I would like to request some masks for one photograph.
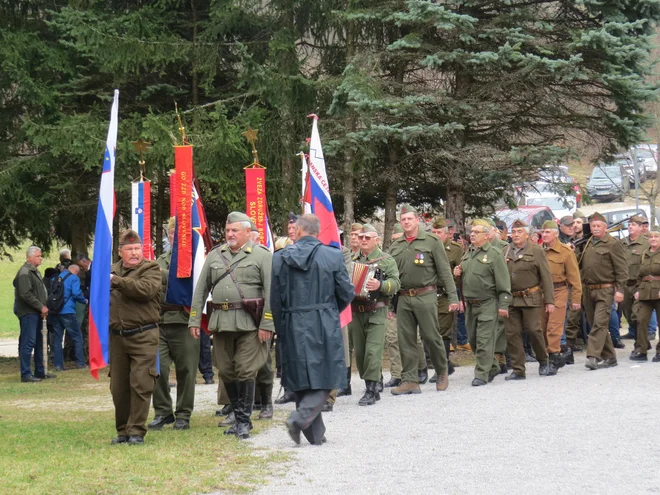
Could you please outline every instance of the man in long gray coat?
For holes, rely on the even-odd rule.
[[[299,445],[301,430],[310,443],[320,445],[325,441],[325,428],[320,412],[332,389],[338,389],[346,386],[346,367],[344,355],[344,344],[340,326],[339,315],[350,303],[354,296],[354,289],[349,279],[340,250],[323,244],[317,239],[320,231],[319,217],[309,214],[300,216],[296,223],[296,243],[276,252],[273,258],[271,286],[271,309],[278,339],[282,346],[282,375],[285,381],[284,387],[295,394],[296,409],[286,422],[289,435]]]

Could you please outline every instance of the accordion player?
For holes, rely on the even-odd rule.
[[[382,298],[380,290],[370,291],[366,288],[367,283],[369,279],[376,279],[382,284],[384,277],[382,270],[379,268],[377,263],[364,263],[356,261],[351,262],[351,280],[355,288],[355,299],[374,302]]]

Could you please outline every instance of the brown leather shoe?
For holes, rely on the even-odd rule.
[[[418,383],[410,382],[402,382],[400,386],[392,388],[391,393],[394,395],[419,394],[421,394],[421,389]]]
[[[445,391],[448,387],[448,374],[446,371],[443,375],[439,375],[438,377],[438,381],[436,383],[436,391]]]

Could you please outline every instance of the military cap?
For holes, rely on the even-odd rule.
[[[254,232],[258,232],[258,229],[255,223],[251,220],[250,219],[251,231]]]
[[[558,225],[555,221],[551,220],[548,220],[544,222],[542,226],[542,229],[558,229]]]
[[[515,228],[523,228],[528,227],[528,224],[522,220],[518,219],[516,219],[512,224],[512,229]]]
[[[171,217],[168,222],[167,227],[168,231],[170,231],[170,232],[174,230],[176,222],[176,218],[175,217]]]
[[[636,216],[632,216],[629,220],[629,222],[636,223],[641,225],[644,223],[648,223],[648,220],[644,217],[640,215],[634,215]]]
[[[437,216],[433,219],[432,224],[433,228],[437,229],[446,228],[447,226],[447,221],[441,216]]]
[[[353,223],[351,226],[351,232],[359,232],[362,230],[363,226],[362,224],[358,223]]]
[[[643,217],[642,216],[643,220],[641,223],[644,224],[648,224],[650,223],[648,219]]]
[[[575,211],[573,214],[574,220],[575,218],[579,218],[586,219],[587,217],[587,216],[579,210],[575,210]]]
[[[476,219],[472,221],[472,226],[481,226],[489,228],[491,227],[489,223],[486,220],[482,219]]]
[[[400,223],[396,223],[393,228],[393,234],[400,234],[404,232],[402,227]]]
[[[597,212],[595,212],[589,217],[588,221],[590,222],[595,221],[599,221],[603,222],[607,224],[607,221],[605,217],[601,214]]]
[[[239,222],[250,222],[251,224],[251,219],[244,213],[235,211],[230,213],[229,212],[226,223],[231,224]]]
[[[446,227],[449,228],[455,228],[455,222],[451,219],[447,219],[446,222]]]
[[[363,233],[373,233],[378,234],[378,232],[377,230],[373,225],[369,224],[363,224],[360,232]]]
[[[410,205],[408,204],[404,204],[401,208],[400,214],[415,213],[413,214],[418,215],[418,213],[416,209]]]
[[[292,224],[296,223],[299,217],[299,216],[293,213],[294,212],[289,212],[289,219],[288,223],[291,224]]]
[[[495,225],[498,230],[503,231],[507,229],[506,223],[504,221],[500,220],[499,220],[495,222]]]
[[[573,216],[569,215],[565,216],[560,219],[560,224],[564,226],[572,226],[574,222],[574,220]]]
[[[141,244],[142,241],[138,233],[131,229],[128,229],[121,234],[120,239],[119,246],[131,244]]]
[[[650,228],[649,232],[660,233],[660,226],[655,226],[651,228]]]
[[[484,220],[488,223],[490,227],[496,227],[496,225],[493,219],[489,218],[485,218]]]

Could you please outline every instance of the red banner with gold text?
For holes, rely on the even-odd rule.
[[[266,216],[267,212],[266,201],[266,188],[265,175],[266,169],[261,167],[251,167],[245,169],[246,179],[246,213],[252,220],[255,224],[259,232],[261,245],[266,245],[267,240],[266,225]]]
[[[193,155],[192,146],[187,145],[183,146],[175,146],[175,171],[174,185],[176,204],[175,203],[177,222],[177,239],[178,253],[177,278],[186,278],[191,276],[192,268],[192,207],[193,197],[192,193],[193,171]]]

